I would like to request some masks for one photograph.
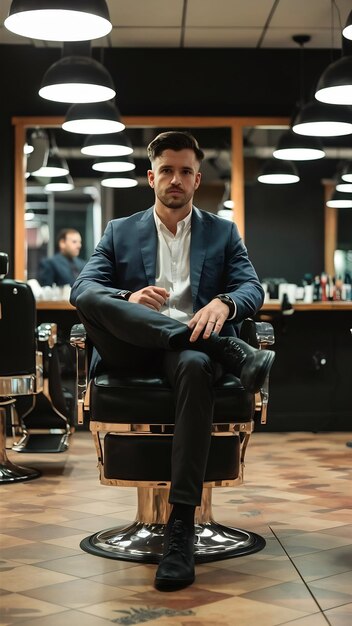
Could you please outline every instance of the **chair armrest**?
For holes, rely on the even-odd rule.
[[[249,318],[248,318],[243,321],[241,328],[241,339],[242,339],[254,347],[261,349],[266,349],[273,345],[275,341],[274,329],[271,323],[265,322],[256,322]],[[260,417],[260,424],[266,424],[267,418],[267,412],[269,397],[269,375],[266,379],[260,390],[256,395],[256,412]]]
[[[77,324],[72,327],[70,337],[70,344],[76,349],[76,375],[77,397],[77,420],[78,424],[84,424],[85,400],[88,384],[88,361],[86,341],[87,339],[87,334],[83,324]]]

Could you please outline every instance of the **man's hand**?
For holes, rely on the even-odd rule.
[[[130,302],[141,304],[153,310],[159,311],[166,301],[170,294],[163,288],[155,286],[147,286],[131,294],[128,300]]]
[[[214,331],[217,335],[221,330],[229,314],[230,309],[227,305],[217,298],[214,298],[211,302],[197,312],[189,322],[188,327],[193,330],[190,339],[191,342],[196,341],[204,329],[203,336],[204,339],[209,338],[210,334]]]

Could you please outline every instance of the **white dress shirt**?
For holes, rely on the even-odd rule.
[[[190,252],[191,230],[191,221],[192,211],[182,220],[177,223],[177,231],[174,236],[161,221],[154,208],[154,216],[158,237],[158,246],[156,266],[156,286],[164,288],[171,294],[159,312],[163,314],[186,324],[193,316],[193,309],[190,279]]]

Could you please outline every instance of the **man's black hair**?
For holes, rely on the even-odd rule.
[[[150,161],[153,162],[157,157],[161,155],[163,151],[168,149],[178,151],[185,149],[190,149],[194,151],[197,160],[200,164],[204,157],[204,153],[200,148],[196,139],[188,131],[165,131],[167,132],[160,133],[148,146],[147,150]]]
[[[58,250],[59,248],[59,242],[63,240],[66,240],[66,236],[70,233],[76,233],[80,234],[78,230],[74,228],[64,228],[59,231],[56,238],[56,246]]]

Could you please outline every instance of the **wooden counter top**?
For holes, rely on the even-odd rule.
[[[77,310],[67,301],[62,301],[54,300],[46,301],[42,300],[44,301],[38,301],[36,302],[36,306],[37,310]]]
[[[303,303],[299,302],[294,304],[292,309],[299,311],[323,311],[332,310],[336,311],[341,310],[352,310],[352,301],[337,301],[333,302],[330,301],[326,302]],[[37,310],[76,310],[68,301],[57,301],[53,300],[51,301],[37,301],[36,306]],[[277,299],[264,304],[261,309],[261,311],[281,311],[281,304]]]

